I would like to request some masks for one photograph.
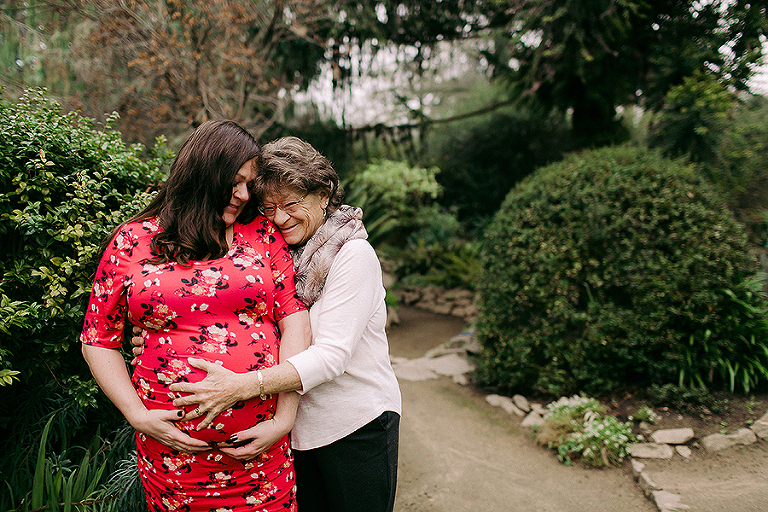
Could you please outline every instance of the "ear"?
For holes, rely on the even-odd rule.
[[[328,192],[324,190],[321,190],[317,192],[317,193],[320,199],[320,203],[323,209],[327,208],[328,205],[330,201],[330,196]]]

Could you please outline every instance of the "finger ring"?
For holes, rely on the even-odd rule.
[[[196,416],[200,416],[201,414],[200,408],[198,407],[196,407],[195,411],[194,411]]]

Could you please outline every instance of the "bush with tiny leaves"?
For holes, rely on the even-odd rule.
[[[0,417],[0,485],[11,492],[0,494],[0,510],[14,509],[30,482],[41,433],[50,417],[54,417],[47,439],[61,449],[61,465],[83,456],[73,452],[68,460],[66,449],[90,443],[100,426],[106,434],[124,422],[113,406],[95,407],[107,401],[95,384],[81,354],[78,339],[102,243],[117,224],[136,212],[149,199],[145,191],[161,179],[171,158],[161,140],[148,159],[140,145],[127,147],[117,131],[94,129],[93,122],[74,112],[64,112],[60,105],[48,99],[43,91],[30,91],[15,104],[0,100],[0,232],[3,242],[0,246],[0,403],[4,404]],[[64,467],[64,473],[74,468]]]

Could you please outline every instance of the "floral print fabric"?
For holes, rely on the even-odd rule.
[[[229,252],[220,259],[191,263],[188,267],[174,263],[158,265],[150,264],[150,239],[160,229],[154,219],[126,224],[113,238],[103,256],[97,272],[81,338],[82,343],[113,349],[121,348],[126,321],[144,328],[144,350],[137,363],[131,380],[148,409],[173,409],[172,400],[176,397],[167,387],[173,382],[202,380],[206,374],[188,365],[188,357],[195,357],[217,362],[238,373],[276,365],[279,359],[279,337],[277,321],[305,308],[295,293],[292,259],[282,238],[265,218],[259,217],[248,225],[235,224],[233,242]],[[288,436],[254,460],[246,462],[236,460],[215,449],[192,455],[183,454],[141,434],[136,434],[139,466],[150,510],[191,511],[295,511],[295,491],[292,458]],[[214,447],[235,433],[272,417],[276,406],[276,395],[262,401],[258,398],[238,403],[218,416],[210,427],[197,432],[194,427],[203,419],[177,422],[178,427],[193,437],[207,441]]]

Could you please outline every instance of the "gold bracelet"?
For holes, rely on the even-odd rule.
[[[261,372],[262,371],[258,369],[256,373],[259,385],[259,396],[262,401],[266,400],[267,397],[265,393],[263,381],[263,376]]]

